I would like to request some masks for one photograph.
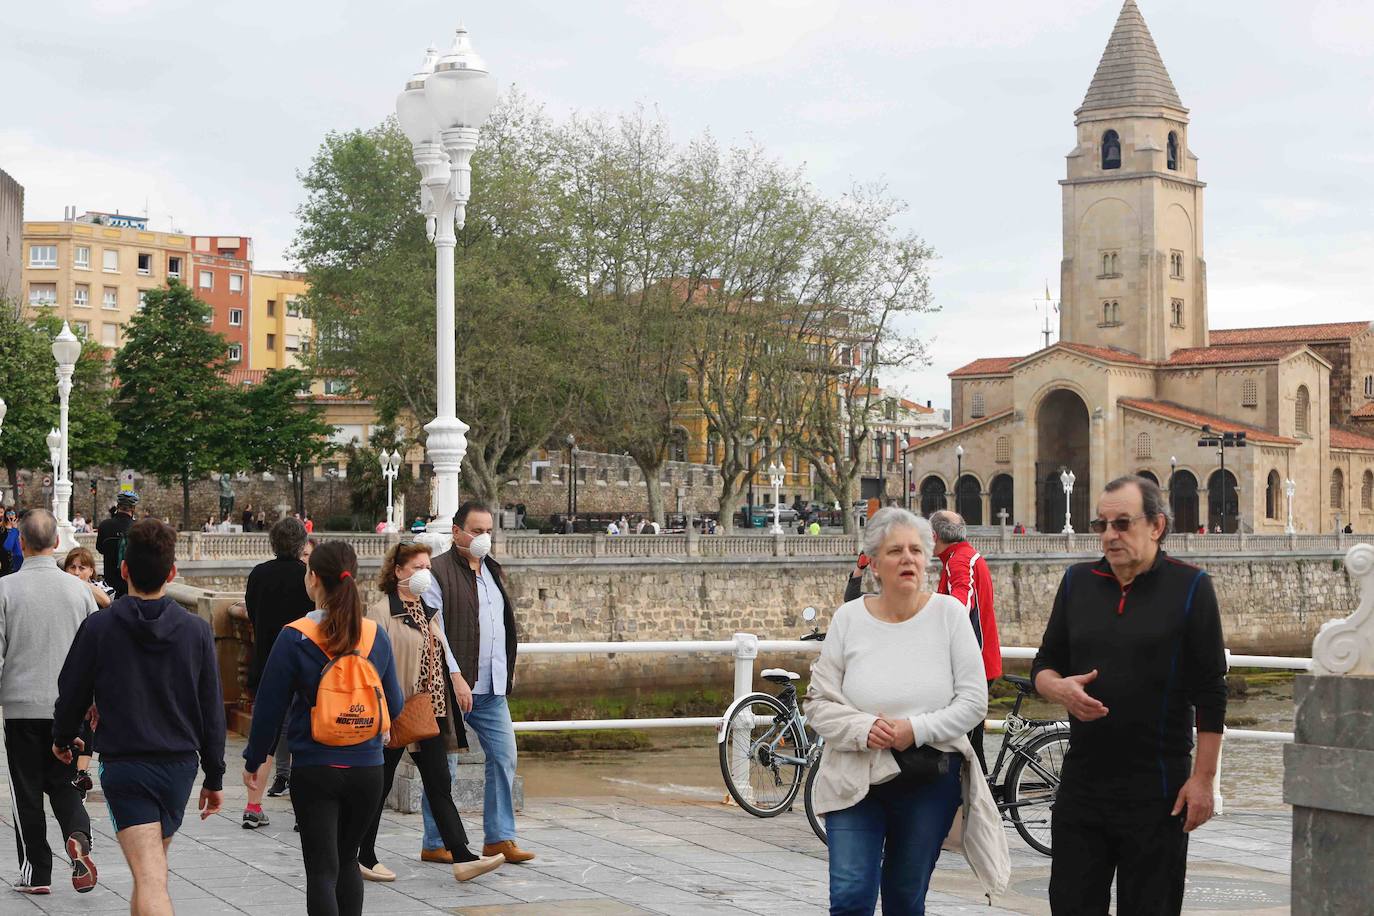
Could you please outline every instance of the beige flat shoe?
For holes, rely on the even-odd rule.
[[[396,881],[396,874],[386,866],[380,863],[371,868],[358,864],[363,878],[368,881],[384,883]]]
[[[479,876],[495,870],[506,861],[504,855],[498,854],[493,856],[484,856],[474,861],[461,863],[454,863],[453,868],[454,876],[457,881],[469,881]]]

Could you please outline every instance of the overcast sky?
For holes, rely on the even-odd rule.
[[[933,365],[882,380],[913,398],[949,404],[947,372],[976,357],[1024,354],[1040,346],[1034,298],[1057,293],[1061,232],[1059,180],[1075,135],[1072,121],[1121,7],[1117,0],[988,0],[972,5],[926,0],[695,0],[688,4],[647,0],[512,0],[468,4],[362,0],[212,3],[162,0],[49,0],[8,17],[0,37],[0,166],[26,187],[26,219],[60,219],[63,206],[149,214],[153,228],[253,236],[259,267],[283,267],[301,196],[297,179],[327,131],[372,126],[392,111],[396,94],[431,42],[447,48],[460,15],[502,86],[514,83],[554,115],[654,105],[682,141],[708,129],[725,143],[752,138],[835,194],[857,181],[883,180],[911,206],[903,220],[938,250],[933,292],[941,313],[923,317],[916,329],[933,340]],[[1373,318],[1374,212],[1374,4],[1359,0],[1139,1],[1192,122],[1189,137],[1207,188],[1204,230],[1212,327]]]

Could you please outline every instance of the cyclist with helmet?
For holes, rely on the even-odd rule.
[[[134,512],[139,499],[137,492],[128,491],[118,494],[115,510],[111,517],[101,522],[97,530],[96,549],[104,558],[104,582],[113,589],[117,598],[127,594],[128,588],[120,569],[128,532],[134,523]]]

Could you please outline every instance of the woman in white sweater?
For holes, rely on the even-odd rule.
[[[881,591],[843,604],[835,613],[807,692],[805,712],[826,743],[813,796],[817,813],[825,814],[830,858],[830,910],[832,914],[873,914],[880,892],[885,916],[923,913],[930,877],[953,824],[972,868],[990,897],[1004,889],[1009,875],[1006,842],[992,798],[973,759],[966,735],[987,713],[987,690],[980,652],[965,609],[956,599],[928,592],[926,570],[934,545],[929,523],[904,509],[886,508],[875,514],[864,531],[864,547]],[[954,824],[962,803],[964,815]]]

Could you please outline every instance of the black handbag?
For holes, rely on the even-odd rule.
[[[899,766],[900,773],[892,782],[897,785],[918,786],[930,784],[949,773],[951,766],[951,755],[928,745],[914,745],[903,750],[890,749]]]

